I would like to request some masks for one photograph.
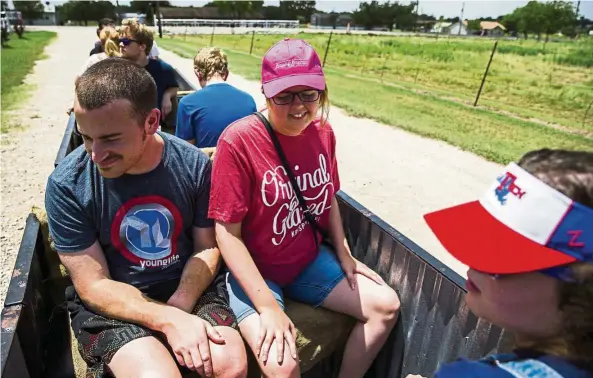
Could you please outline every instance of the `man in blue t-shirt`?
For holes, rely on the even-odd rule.
[[[253,113],[257,110],[255,102],[251,95],[232,86],[226,82],[229,73],[227,57],[219,48],[208,47],[200,49],[194,59],[194,71],[202,89],[182,98],[179,104],[177,113],[176,130],[175,135],[201,148],[215,147],[219,137],[224,129],[235,121]]]
[[[156,105],[161,112],[161,121],[165,120],[173,108],[173,102],[177,94],[179,86],[176,80],[174,68],[170,65],[160,59],[150,59],[149,56],[154,43],[154,37],[153,32],[144,25],[139,23],[136,19],[127,19],[122,22],[122,26],[120,32],[120,49],[122,57],[134,62],[148,71],[156,83],[157,89],[157,100]]]
[[[212,221],[207,216],[210,186],[211,164],[205,153],[175,137],[157,131],[160,112],[154,107],[158,89],[147,71],[125,59],[114,58],[101,61],[84,72],[76,83],[74,111],[78,130],[85,144],[68,155],[49,177],[46,190],[46,205],[50,234],[60,259],[68,271],[73,283],[66,294],[73,329],[79,343],[79,350],[93,377],[101,377],[111,372],[117,377],[144,376],[180,377],[180,370],[194,370],[201,374],[229,377],[246,377],[246,357],[244,344],[237,330],[236,318],[229,307],[223,275],[218,274],[222,261],[217,245]]]

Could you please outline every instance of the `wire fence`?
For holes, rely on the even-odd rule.
[[[216,28],[210,28],[210,33],[168,33],[167,38],[195,43],[196,49],[204,45],[217,46],[230,51],[261,57],[272,44],[284,37],[303,38],[314,46],[322,59],[325,71],[348,78],[389,85],[412,91],[417,94],[426,94],[474,107],[486,108],[528,120],[561,127],[593,139],[593,113],[590,109],[593,102],[593,38],[578,41],[555,42],[515,40],[499,40],[488,38],[459,38],[447,35],[417,36],[387,36],[335,33],[303,33],[297,29],[287,30],[277,29],[222,33]]]

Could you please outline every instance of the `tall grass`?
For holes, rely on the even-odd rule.
[[[327,68],[326,74],[331,93],[331,103],[348,111],[351,115],[371,118],[427,137],[442,140],[493,161],[504,164],[516,159],[527,151],[544,147],[589,150],[593,150],[593,139],[582,137],[531,122],[520,120],[487,110],[474,108],[432,96],[415,93],[409,90],[381,83],[367,75],[354,75],[349,69]],[[260,80],[261,57],[228,49],[230,70],[248,79]],[[206,37],[188,39],[184,42],[180,39],[165,39],[160,45],[187,58],[193,58],[196,49],[209,41]]]
[[[15,34],[11,34],[11,39],[7,42],[7,46],[2,48],[1,57],[1,96],[2,118],[2,132],[7,131],[8,118],[5,112],[14,109],[18,104],[22,102],[26,93],[23,89],[23,81],[25,77],[31,70],[34,65],[36,60],[40,59],[45,46],[57,35],[55,32],[41,31],[25,32],[23,38],[19,39]]]
[[[518,41],[500,40],[480,100],[480,104],[503,111],[511,112],[523,118],[536,119],[572,129],[593,132],[593,118],[583,126],[583,117],[587,107],[593,99],[593,41],[570,42]],[[434,38],[348,35],[334,34],[332,38],[325,68],[340,70],[353,76],[363,76],[414,89],[418,89],[472,104],[481,81],[494,44],[492,39],[471,39],[440,37]],[[214,44],[223,48],[246,52],[250,49],[251,35],[214,35]],[[285,36],[255,34],[253,54],[261,57],[271,45]],[[287,36],[303,38],[313,45],[323,59],[329,36],[325,34],[310,34],[302,33]],[[187,37],[197,45],[209,45],[210,35]]]

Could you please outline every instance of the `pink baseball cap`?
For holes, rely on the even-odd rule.
[[[270,98],[291,87],[300,85],[314,88],[318,90],[325,90],[326,84],[324,74],[319,56],[311,45],[303,40],[299,39],[295,39],[285,38],[272,46],[266,53],[263,58],[262,67],[262,84],[265,97]]]

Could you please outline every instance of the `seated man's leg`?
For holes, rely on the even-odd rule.
[[[225,278],[225,274],[219,274],[215,280],[199,299],[194,310],[196,315],[210,323],[215,329],[225,340],[225,344],[218,344],[211,341],[209,342],[212,361],[213,372],[215,377],[242,378],[247,376],[247,358],[243,340],[240,335],[237,320],[228,303]]]
[[[175,361],[166,347],[153,336],[136,339],[122,346],[115,354],[108,365],[115,377],[128,377],[133,378],[156,377],[168,377],[181,378],[181,374]]]
[[[66,294],[69,309],[72,319],[72,327],[78,342],[78,349],[82,358],[87,365],[87,376],[98,377],[107,377],[110,372],[117,377],[181,377],[179,370],[173,358],[165,346],[153,336],[152,331],[134,324],[106,318],[90,311],[84,306],[72,287],[68,287]]]
[[[227,286],[230,304],[237,318],[241,334],[253,352],[257,360],[262,373],[266,377],[290,378],[295,377],[300,377],[299,362],[292,357],[288,343],[285,342],[283,361],[281,364],[278,363],[276,341],[272,343],[265,364],[256,354],[256,345],[258,337],[260,325],[260,318],[251,301],[231,273],[227,274]],[[276,299],[282,308],[284,308],[281,288],[272,282],[266,281]]]

